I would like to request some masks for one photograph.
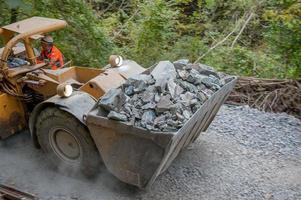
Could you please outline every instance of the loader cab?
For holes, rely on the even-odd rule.
[[[9,76],[11,77],[21,73],[26,73],[43,67],[47,64],[45,63],[36,64],[36,57],[38,56],[38,52],[33,46],[33,44],[40,40],[46,33],[61,29],[67,26],[67,23],[63,20],[53,19],[41,17],[33,17],[9,25],[3,26],[0,30],[0,35],[4,43],[4,47],[0,49],[0,71],[2,71],[5,76]]]

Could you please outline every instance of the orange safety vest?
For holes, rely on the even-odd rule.
[[[38,63],[44,62],[45,59],[49,59],[49,65],[50,65],[52,70],[56,70],[64,65],[63,55],[59,49],[57,47],[53,46],[50,52],[45,51],[47,50],[42,50],[40,57],[38,59]]]

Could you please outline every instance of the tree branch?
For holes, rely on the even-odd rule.
[[[231,48],[232,50],[235,44],[239,38],[240,36],[243,32],[247,25],[251,20],[254,14],[252,11],[249,16],[245,22],[243,26],[238,34],[232,43]]]
[[[214,45],[205,53],[198,58],[194,63],[197,63],[208,54],[217,47],[221,45],[234,33],[235,33],[235,32],[239,26],[239,23],[237,23],[234,29],[224,38],[220,41]]]
[[[137,9],[133,14],[121,27],[119,31],[115,34],[114,33],[113,40],[120,35],[123,30],[132,19],[139,13],[139,9]]]

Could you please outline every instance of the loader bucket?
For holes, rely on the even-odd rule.
[[[176,132],[153,132],[142,128],[134,127],[129,124],[107,119],[99,109],[95,106],[87,116],[87,125],[96,144],[105,165],[112,174],[122,181],[140,188],[146,188],[150,186],[160,174],[166,170],[179,153],[184,148],[197,139],[201,132],[206,131],[219,109],[230,93],[235,84],[236,79],[234,78],[209,98],[185,124],[181,129]]]

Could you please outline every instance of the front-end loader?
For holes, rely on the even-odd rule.
[[[33,43],[49,33],[66,27],[67,23],[63,20],[40,17],[33,17],[0,28],[0,35],[5,46],[0,49],[0,141],[22,130],[29,128],[34,144],[37,148],[42,148],[54,167],[61,169],[67,169],[63,172],[74,173],[80,171],[90,176],[99,170],[99,166],[102,162],[111,173],[122,181],[140,188],[144,188],[151,185],[159,174],[166,170],[178,153],[197,138],[201,132],[206,130],[236,82],[234,78],[208,100],[179,131],[170,133],[156,133],[129,126],[100,116],[96,108],[97,102],[106,92],[113,88],[118,88],[128,78],[141,73],[145,73],[151,69],[146,70],[133,61],[127,60],[123,61],[120,56],[111,56],[107,67],[100,69],[72,66],[70,62],[56,70],[52,70],[47,63],[37,63],[38,51],[34,48]],[[10,67],[10,58],[21,58],[23,65]]]
[[[94,155],[98,154],[92,139],[84,122],[84,116],[95,104],[98,99],[110,89],[118,87],[129,76],[143,72],[144,68],[141,67],[134,62],[125,61],[121,69],[116,62],[116,68],[106,69],[107,70],[74,66],[66,65],[57,70],[51,70],[46,63],[37,63],[37,50],[33,47],[33,43],[41,38],[46,34],[66,27],[67,23],[63,20],[53,19],[41,17],[33,17],[0,28],[0,35],[3,39],[4,47],[0,49],[0,139],[4,139],[26,128],[30,128],[34,143],[37,147],[41,147],[60,167],[64,162],[76,168],[85,168],[85,172],[90,173],[98,162]],[[17,58],[23,60],[24,65],[11,67],[9,61],[10,58]],[[68,98],[62,98],[56,94],[66,95],[70,86],[76,91]],[[111,60],[112,62],[120,60],[119,56],[113,56]],[[86,170],[88,166],[91,170]],[[90,166],[93,162],[94,166]]]

